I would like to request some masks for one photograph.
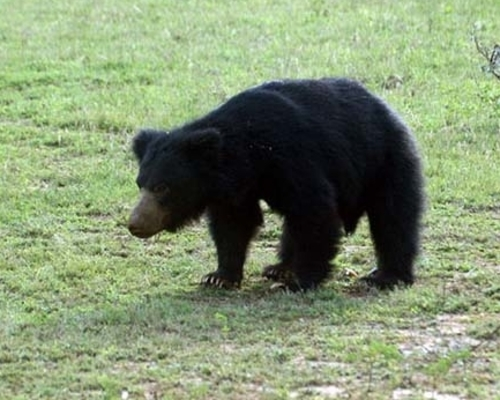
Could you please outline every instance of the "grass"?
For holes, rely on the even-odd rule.
[[[314,399],[332,398],[373,399],[498,399],[500,391],[499,315],[500,311],[500,82],[481,69],[485,61],[477,52],[470,36],[472,28],[487,47],[500,40],[497,0],[404,1],[227,1],[58,1],[0,0],[0,175],[0,399],[128,398],[133,399]],[[414,130],[424,157],[429,201],[418,283],[412,288],[387,294],[356,292],[355,276],[368,271],[374,259],[366,225],[345,242],[332,280],[318,291],[304,295],[274,294],[258,276],[261,268],[274,260],[280,220],[267,213],[265,227],[253,246],[243,287],[240,291],[220,292],[200,289],[196,282],[215,267],[215,254],[203,221],[177,235],[163,235],[144,242],[129,236],[124,223],[137,195],[135,184],[136,165],[128,149],[134,129],[143,126],[174,126],[202,114],[244,88],[269,79],[287,77],[318,77],[327,75],[356,77],[391,103]]]

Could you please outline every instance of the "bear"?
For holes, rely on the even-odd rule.
[[[259,201],[264,201],[272,211],[282,216],[283,224],[278,253],[279,263],[265,267],[261,275],[289,291],[305,291],[316,288],[330,276],[332,267],[330,263],[336,256],[342,236],[354,234],[361,216],[367,216],[376,258],[375,268],[361,279],[368,284],[383,289],[412,285],[414,281],[414,264],[420,250],[421,224],[425,200],[421,159],[413,133],[391,107],[357,81],[346,78],[324,78],[320,79],[292,79],[267,82],[241,92],[207,114],[169,131],[150,129],[140,130],[133,139],[132,149],[140,167],[136,181],[142,196],[129,217],[128,229],[135,237],[148,238],[164,230],[174,232],[205,214],[216,249],[218,262],[217,269],[202,278],[201,284],[213,287],[240,288],[249,244],[264,221]]]

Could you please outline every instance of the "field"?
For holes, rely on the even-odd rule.
[[[471,37],[475,35],[486,50],[500,42],[499,0],[354,0],[270,0],[60,1],[0,0],[0,385],[0,399],[331,399],[500,399],[500,81],[489,72]],[[199,288],[199,278],[216,267],[215,252],[203,220],[176,235],[164,234],[144,242],[131,236],[125,227],[129,211],[139,196],[134,181],[138,169],[130,151],[130,141],[137,127],[173,127],[204,113],[245,88],[273,78],[348,76],[358,79],[396,108],[415,132],[424,160],[428,199],[422,254],[418,264],[418,281],[412,288],[386,293],[356,290],[356,277],[371,269],[373,253],[366,223],[343,243],[333,279],[317,291],[304,294],[277,293],[260,276],[261,267],[273,262],[280,231],[280,219],[266,211],[266,224],[252,245],[242,290],[224,292]]]

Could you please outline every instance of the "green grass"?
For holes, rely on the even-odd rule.
[[[378,399],[468,399],[500,399],[500,380],[500,81],[481,69],[485,62],[471,40],[472,28],[487,47],[500,40],[500,7],[497,0],[403,1],[377,0],[237,1],[51,1],[0,0],[0,379],[0,399],[130,398],[135,399],[318,399],[329,398]],[[137,168],[128,148],[135,129],[142,126],[172,127],[204,113],[244,88],[266,80],[285,77],[318,77],[327,75],[356,77],[394,106],[414,130],[423,154],[429,199],[418,284],[389,294],[357,292],[354,276],[367,272],[374,260],[366,224],[345,243],[332,280],[318,291],[304,295],[275,294],[258,276],[262,267],[274,260],[280,220],[267,213],[265,227],[253,245],[242,290],[226,292],[203,290],[196,286],[201,276],[215,268],[215,254],[203,221],[178,234],[142,241],[129,236],[124,223],[138,195],[134,182]],[[402,85],[390,86],[391,76],[399,76]]]

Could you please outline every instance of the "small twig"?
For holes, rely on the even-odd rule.
[[[479,42],[479,41],[476,35],[473,35],[473,38],[476,48],[481,55],[488,61],[489,64],[490,60],[490,54],[489,56],[487,49],[486,51]]]
[[[472,35],[477,51],[488,61],[488,72],[491,72],[496,78],[500,79],[500,44],[495,44],[491,53],[479,43],[478,37],[474,34]]]
[[[496,76],[499,80],[500,78],[500,45],[496,44],[495,44],[493,48],[489,62],[491,71],[495,77]],[[498,71],[497,73],[497,69],[498,67]]]

